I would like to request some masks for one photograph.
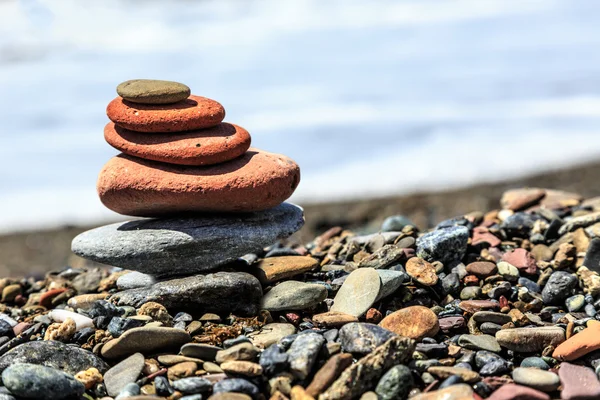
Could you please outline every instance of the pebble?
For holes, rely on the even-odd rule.
[[[144,366],[145,357],[140,353],[135,353],[117,364],[108,370],[104,375],[104,382],[107,392],[111,396],[117,396],[126,385],[130,383],[135,382],[140,375]]]
[[[187,343],[182,346],[180,351],[183,356],[190,357],[205,360],[211,361],[215,360],[217,353],[222,350],[220,347],[207,344],[199,343]]]
[[[137,352],[148,353],[180,346],[192,340],[189,334],[185,331],[173,328],[161,327],[149,327],[134,328],[127,331],[121,336],[106,343],[102,348],[101,352],[102,356],[108,359],[113,359],[129,355]]]
[[[81,309],[86,310],[90,308],[92,304],[99,300],[103,300],[110,295],[107,293],[100,293],[96,294],[84,294],[72,297],[66,302],[69,306],[75,309]]]
[[[223,362],[220,366],[223,371],[228,374],[235,376],[251,377],[256,377],[262,375],[263,371],[262,367],[259,364],[247,361],[226,361],[228,362]]]
[[[310,374],[319,354],[321,347],[325,344],[325,340],[323,336],[316,333],[309,333],[301,335],[296,338],[287,352],[290,365],[290,370],[293,375],[302,380],[307,378]]]
[[[476,261],[478,262],[473,262],[467,265],[466,269],[469,274],[475,275],[480,278],[484,278],[495,274],[498,272],[498,268],[496,264],[492,262],[486,261]]]
[[[352,315],[341,312],[333,311],[329,311],[329,312],[318,314],[313,315],[312,320],[316,325],[327,328],[331,328],[340,327],[353,322],[358,322],[358,318]]]
[[[563,388],[561,392],[561,399],[570,400],[590,400],[600,398],[600,383],[597,376],[593,370],[584,366],[576,365],[564,362],[562,363],[558,372]]]
[[[123,99],[134,103],[147,104],[169,104],[178,102],[188,98],[191,92],[189,87],[181,83],[170,81],[142,79],[129,80],[122,83],[117,86],[117,92]]]
[[[518,280],[520,276],[520,273],[518,269],[514,266],[507,262],[503,261],[497,264],[498,272],[501,276],[509,281],[513,282]]]
[[[462,381],[469,383],[473,383],[480,380],[480,377],[478,373],[466,368],[459,367],[433,366],[426,370],[433,375],[444,379],[454,375],[459,376],[464,380]]]
[[[379,295],[381,288],[381,280],[376,269],[372,268],[359,268],[352,272],[346,279],[334,298],[334,303],[330,310],[336,312],[340,312],[357,317],[362,316],[375,302]]]
[[[548,281],[542,291],[542,298],[545,305],[561,305],[565,299],[572,295],[578,283],[576,276],[565,271],[557,271],[552,273]]]
[[[327,289],[322,285],[289,280],[281,283],[274,287],[262,297],[261,309],[271,311],[298,310],[308,309],[319,305],[327,296]]]
[[[498,353],[501,351],[501,347],[495,337],[490,335],[474,335],[466,334],[460,336],[458,340],[458,345],[465,348],[475,350],[486,350],[491,352]]]
[[[518,384],[530,387],[537,390],[545,392],[551,392],[556,390],[560,384],[559,376],[554,373],[534,368],[523,368],[519,367],[514,369],[512,373],[513,380]]]
[[[600,349],[600,324],[594,324],[563,342],[555,349],[552,355],[555,358],[559,360],[569,361],[573,361],[593,351]]]
[[[188,377],[173,381],[172,384],[173,389],[185,394],[189,394],[208,393],[213,386],[211,382],[201,377]]]
[[[487,400],[550,400],[550,396],[546,393],[524,386],[510,383],[502,386],[497,389]]]
[[[253,398],[257,397],[259,393],[258,387],[252,383],[244,379],[238,378],[234,378],[230,379],[225,379],[218,382],[213,385],[213,393],[232,392],[247,394]]]
[[[520,367],[527,368],[536,368],[544,370],[548,370],[551,368],[550,367],[543,358],[539,357],[531,356],[533,357],[528,357],[522,360],[520,366]]]
[[[135,383],[128,383],[115,398],[115,400],[130,399],[138,398],[139,399],[138,395],[142,392],[140,392],[140,387]]]
[[[44,366],[24,363],[9,366],[2,373],[2,382],[12,394],[22,398],[39,399],[45,398],[54,399],[62,399],[74,396],[82,396],[85,390],[84,385],[78,381],[71,375],[59,370]]]
[[[352,364],[352,355],[345,353],[337,354],[331,357],[318,371],[314,376],[311,382],[306,389],[307,394],[315,398],[322,393],[339,377],[342,372]]]
[[[431,310],[426,307],[420,306],[411,306],[406,308],[396,311],[387,316],[380,322],[380,326],[393,332],[401,336],[405,336],[414,339],[419,340],[425,337],[433,337],[439,332],[439,325],[437,316]]]
[[[76,331],[94,326],[93,320],[83,315],[65,310],[56,309],[51,311],[49,315],[52,320],[59,322],[63,322],[69,318],[75,322],[76,326]]]
[[[414,384],[412,373],[409,368],[403,365],[396,365],[388,370],[379,381],[375,389],[378,399],[386,400],[403,399],[407,397],[408,393]]]
[[[201,275],[196,275],[184,278],[172,279],[159,282],[148,288],[133,289],[119,292],[109,298],[121,306],[141,307],[147,302],[158,302],[167,308],[195,307],[208,311],[219,313],[236,313],[241,316],[254,315],[258,312],[262,295],[262,289],[258,280],[253,276],[244,272],[218,272],[213,274]],[[244,302],[237,301],[240,296],[244,298]]]
[[[262,284],[267,284],[290,278],[295,276],[312,270],[318,265],[318,261],[314,258],[306,256],[283,256],[279,257],[271,257],[261,260],[257,265],[257,275]]]
[[[403,215],[394,215],[386,218],[383,222],[381,227],[381,231],[386,232],[402,231],[406,226],[414,226],[411,220],[407,217]]]
[[[460,226],[434,230],[420,237],[417,241],[417,250],[416,255],[430,262],[439,261],[446,265],[453,261],[462,259],[467,249],[467,245],[469,237],[469,232],[468,228]]]
[[[539,327],[534,329],[526,328],[520,328],[504,329],[496,333],[496,339],[501,346],[510,350],[524,353],[539,352],[548,346],[556,346],[565,341],[565,331],[559,327],[549,326],[551,327]]]
[[[259,349],[250,343],[240,343],[238,344],[223,350],[218,351],[215,356],[215,361],[220,364],[224,362],[231,361],[255,361],[259,353]]]
[[[247,334],[253,344],[259,348],[266,348],[279,341],[279,340],[296,332],[296,328],[294,325],[287,323],[271,323],[265,325],[258,331]]]
[[[438,281],[438,277],[432,264],[421,258],[417,257],[414,257],[409,259],[406,263],[405,267],[408,275],[419,283],[425,286],[434,286]]]
[[[207,166],[227,162],[243,155],[250,148],[251,139],[250,134],[243,128],[234,124],[222,123],[210,128],[177,133],[154,133],[150,135],[143,132],[137,132],[123,128],[111,122],[104,127],[104,137],[108,144],[125,154],[143,159],[177,165],[198,166]]]
[[[118,277],[116,284],[118,289],[121,290],[125,290],[150,287],[155,284],[156,280],[154,276],[146,274],[136,271],[132,271]]]
[[[139,220],[108,225],[87,231],[75,237],[72,243],[72,249],[74,253],[89,260],[163,277],[201,272],[235,260],[245,254],[259,251],[281,238],[287,237],[301,228],[304,222],[303,211],[297,206],[285,203],[268,210],[245,215],[243,222],[234,215],[226,215],[196,216],[192,218],[168,218]]]
[[[404,282],[408,281],[408,276],[405,272],[393,270],[377,269],[377,272],[381,281],[381,286],[377,297],[375,301],[376,302],[389,296],[393,294],[401,287]]]
[[[421,393],[411,397],[411,400],[472,400],[474,397],[474,393],[471,387],[467,384],[457,384],[443,389],[429,392],[425,393]]]
[[[535,258],[527,250],[520,248],[508,252],[503,255],[502,261],[509,263],[515,267],[519,270],[524,272],[528,274],[535,274],[537,270],[537,266]]]
[[[362,355],[370,353],[396,335],[396,334],[380,326],[368,323],[357,322],[344,325],[339,331],[339,341],[341,344],[343,351],[350,353]]]

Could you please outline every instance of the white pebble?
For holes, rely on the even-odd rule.
[[[12,318],[8,315],[3,313],[0,313],[0,319],[8,323],[13,327],[17,325],[17,321]]]
[[[89,327],[93,327],[93,320],[90,318],[80,314],[71,311],[56,309],[58,310],[52,310],[49,315],[51,319],[57,322],[62,322],[69,318],[73,319],[76,324],[76,331]]]

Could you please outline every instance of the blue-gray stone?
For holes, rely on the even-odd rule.
[[[376,269],[377,272],[380,278],[381,282],[381,286],[376,301],[378,301],[394,293],[401,287],[404,282],[409,280],[409,277],[407,273],[400,271],[385,269]]]
[[[28,399],[61,399],[73,396],[80,396],[84,393],[85,389],[82,383],[78,381],[71,375],[56,369],[44,366],[24,363],[12,365],[4,370],[2,374],[2,380],[4,385],[16,396]]]
[[[524,277],[520,277],[518,280],[518,284],[525,287],[530,291],[532,292],[539,293],[541,292],[541,289],[539,285],[535,282],[529,279]]]
[[[103,226],[80,234],[72,241],[72,251],[83,258],[114,266],[130,269],[157,276],[187,275],[206,271],[235,260],[248,253],[260,252],[264,248],[298,231],[304,223],[303,210],[298,206],[288,203],[284,203],[274,208],[260,212],[237,214],[209,214],[184,218],[180,217],[136,220]]]
[[[310,374],[319,354],[321,348],[325,343],[325,339],[322,335],[312,332],[304,334],[300,334],[294,341],[287,352],[290,369],[293,375],[302,380],[307,378]]]
[[[441,281],[442,286],[444,293],[454,295],[458,294],[460,290],[461,283],[458,274],[454,273],[450,273],[444,277]]]
[[[175,390],[182,392],[184,394],[192,394],[205,393],[211,390],[212,384],[209,380],[199,377],[189,377],[173,381],[172,386]]]
[[[545,370],[549,370],[550,366],[540,357],[528,357],[524,359],[523,359],[520,365],[520,367],[536,368]]]
[[[167,396],[165,397],[171,396],[174,392],[175,391],[172,386],[171,386],[167,377],[163,376],[158,376],[154,378],[154,383],[155,391],[158,396]]]
[[[258,279],[248,273],[240,272],[218,272],[212,274],[191,276],[183,278],[173,279],[159,282],[148,288],[141,288],[128,290],[116,293],[110,299],[117,302],[120,306],[126,305],[138,308],[145,303],[155,301],[170,309],[201,309],[205,312],[211,312],[219,314],[254,315],[258,314],[262,293],[262,288]]]
[[[460,226],[435,230],[420,237],[417,241],[417,256],[421,257],[430,262],[439,261],[445,264],[461,259],[465,254],[469,237],[469,231],[466,227]]]
[[[344,352],[362,355],[370,353],[377,347],[383,344],[396,335],[396,334],[386,329],[374,324],[368,323],[355,322],[346,324],[339,330],[339,341]]]
[[[573,294],[574,291],[578,284],[578,280],[576,276],[570,273],[563,271],[555,271],[550,277],[542,291],[542,299],[545,305],[561,305],[564,300]]]
[[[258,387],[254,384],[244,379],[240,378],[234,378],[230,379],[225,379],[218,382],[214,384],[213,389],[213,393],[233,392],[238,393],[243,393],[255,398],[259,395],[259,391]]]
[[[502,326],[498,324],[490,322],[484,322],[479,326],[479,330],[483,333],[485,334],[494,336],[498,331],[502,329]]]
[[[283,347],[277,344],[273,344],[266,349],[261,353],[259,363],[263,369],[264,376],[270,377],[274,376],[279,373],[286,371],[289,365],[288,356]]]
[[[593,238],[590,242],[586,251],[586,255],[583,264],[585,266],[592,271],[600,273],[600,238]]]
[[[116,396],[115,400],[120,400],[139,395],[140,393],[140,387],[135,383],[128,383],[121,391],[117,397]]]
[[[375,389],[375,393],[378,395],[378,399],[382,400],[405,399],[407,396],[414,383],[411,371],[407,366],[399,364],[389,369],[380,379]]]
[[[414,225],[409,218],[403,215],[395,215],[386,218],[381,226],[381,230],[385,232],[394,231],[401,231],[405,226],[410,225],[414,226]]]

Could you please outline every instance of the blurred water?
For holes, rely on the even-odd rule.
[[[303,178],[294,201],[312,201],[360,197],[448,187],[498,179],[595,159],[600,155],[600,2],[592,0],[424,0],[256,1],[226,0],[204,1],[156,1],[0,0],[0,231],[65,223],[83,223],[116,216],[102,206],[94,192],[98,170],[116,151],[103,142],[104,112],[118,82],[135,78],[171,79],[187,83],[194,93],[219,100],[227,110],[226,120],[242,125],[252,133],[254,146],[291,156],[301,165]]]

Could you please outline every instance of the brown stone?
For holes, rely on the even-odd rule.
[[[233,375],[239,375],[247,377],[256,377],[261,375],[263,371],[262,367],[258,364],[253,362],[247,361],[228,361],[221,364],[220,367],[225,373]]]
[[[124,128],[139,132],[178,132],[203,129],[215,126],[222,122],[225,116],[225,110],[221,104],[213,100],[198,96],[192,95],[186,99],[176,103],[165,105],[136,104],[118,97],[111,101],[107,107],[107,115],[111,121]]]
[[[72,297],[68,300],[67,304],[71,307],[77,309],[77,308],[84,309],[88,309],[94,303],[99,300],[103,300],[110,295],[107,293],[94,293],[92,294],[84,294]]]
[[[513,384],[505,384],[495,391],[492,394],[487,400],[550,400],[550,396],[543,392],[524,386]]]
[[[282,256],[278,257],[272,257],[266,258],[260,261],[257,266],[258,267],[257,276],[261,283],[266,284],[289,278],[309,271],[319,265],[318,260],[309,256]]]
[[[212,395],[207,399],[209,400],[252,400],[252,399],[249,395],[241,393],[229,392],[224,392],[220,393],[216,393]]]
[[[505,261],[514,266],[518,269],[523,271],[529,274],[535,274],[537,270],[537,267],[535,259],[526,249],[519,248],[508,252],[503,255],[502,260]]]
[[[460,384],[456,384],[439,390],[418,394],[416,396],[409,398],[412,400],[474,400],[474,393],[471,387],[467,384],[462,383]]]
[[[473,313],[480,311],[498,309],[499,305],[498,303],[490,300],[466,300],[460,302],[458,306],[462,310],[466,312]]]
[[[544,208],[551,209],[561,209],[567,207],[572,207],[578,205],[584,199],[581,195],[564,191],[548,189],[545,189],[546,195],[539,204]]]
[[[181,165],[211,165],[231,160],[244,154],[249,148],[251,141],[249,133],[244,129],[234,124],[222,123],[214,127],[210,128],[179,133],[142,133],[133,131],[117,126],[113,123],[108,123],[104,130],[104,138],[110,145],[126,154],[149,160]]]
[[[291,389],[291,393],[290,394],[291,400],[314,400],[314,398],[308,394],[307,394],[305,390],[302,386],[296,385]]]
[[[169,104],[178,102],[186,99],[190,94],[190,88],[182,83],[160,80],[138,79],[125,81],[117,86],[117,94],[127,100],[135,103],[148,104]]]
[[[122,214],[136,216],[155,216],[186,212],[246,212],[263,210],[275,207],[291,196],[300,181],[300,172],[297,164],[287,157],[255,149],[251,149],[242,156],[234,160],[212,166],[200,167],[177,166],[140,159],[123,154],[113,158],[105,165],[100,174],[97,187],[101,201],[110,209]]]
[[[188,361],[176,364],[168,368],[168,378],[171,380],[175,380],[183,378],[190,377],[194,375],[198,368],[197,363],[192,361]]]
[[[478,261],[468,264],[466,267],[467,272],[471,274],[475,275],[481,278],[490,276],[495,274],[498,270],[496,264],[492,262],[486,261]]]
[[[425,260],[419,257],[414,257],[409,259],[406,263],[405,268],[408,275],[423,285],[428,286],[432,286],[436,284],[438,280],[438,277],[436,273],[433,265]]]
[[[440,318],[438,321],[441,330],[445,333],[447,333],[454,329],[460,329],[465,327],[465,319],[459,315],[455,317],[450,317]]]
[[[439,332],[439,326],[437,316],[429,308],[422,306],[411,306],[406,308],[396,311],[384,318],[379,325],[401,336],[405,336],[419,341],[425,337],[433,337]]]
[[[476,382],[480,380],[480,375],[476,372],[466,368],[456,367],[438,366],[428,367],[427,371],[433,375],[443,379],[447,378],[454,375],[460,376],[464,381],[468,383],[472,383]]]
[[[358,322],[358,317],[348,314],[342,312],[332,311],[313,315],[312,321],[319,326],[327,328],[337,328],[342,326],[348,323],[354,322]]]
[[[102,347],[101,352],[102,356],[107,359],[113,359],[123,357],[138,352],[150,353],[169,348],[179,347],[184,344],[192,340],[188,333],[182,330],[174,328],[156,327],[146,327],[135,328],[128,330],[119,337],[108,342]]]
[[[545,197],[546,193],[545,189],[531,188],[522,188],[520,189],[514,189],[504,192],[500,201],[503,208],[518,211],[537,204]]]
[[[339,376],[346,368],[352,364],[352,355],[348,353],[341,353],[333,356],[323,365],[315,375],[310,385],[306,388],[306,392],[311,396],[316,397],[327,389]]]
[[[564,361],[573,361],[593,351],[600,349],[600,324],[594,324],[560,344],[553,352],[552,357]]]
[[[543,261],[548,262],[552,260],[554,254],[552,250],[547,246],[543,244],[537,244],[532,248],[531,253],[535,260],[539,262],[539,261]]]

